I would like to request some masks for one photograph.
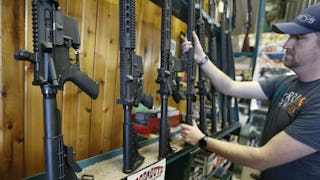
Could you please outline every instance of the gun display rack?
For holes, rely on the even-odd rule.
[[[139,167],[144,159],[139,153],[137,149],[138,145],[132,127],[132,107],[140,103],[145,103],[151,106],[153,104],[150,96],[144,94],[142,77],[143,71],[141,58],[135,54],[135,39],[134,34],[135,30],[134,17],[135,19],[134,4],[134,0],[120,1],[120,37],[126,37],[126,39],[120,39],[121,44],[120,47],[120,58],[121,88],[120,99],[116,102],[123,105],[124,113],[124,127],[123,167],[122,171],[125,173],[130,173]],[[217,62],[222,55],[213,53],[219,51],[215,41],[221,41],[220,33],[222,31],[219,23],[212,21],[214,12],[211,12],[210,15],[202,14],[206,25],[206,33],[209,39],[209,50],[208,54],[211,60],[213,61],[219,66],[223,62]],[[220,138],[234,132],[240,127],[238,123],[230,123],[229,126],[217,132],[217,117],[213,116],[211,120],[212,126],[212,131],[210,136]],[[55,91],[56,87],[49,84],[49,89],[47,88],[47,84],[45,83],[40,85],[44,93],[44,103],[51,106],[46,108],[54,111],[51,112],[58,112],[57,108],[52,108],[52,104],[56,104],[51,99],[55,99]],[[178,152],[172,156],[168,157],[167,165],[173,164],[176,159],[189,153],[195,149],[189,147],[181,151]],[[212,114],[217,114],[216,109],[217,110],[215,101],[216,93],[213,87],[211,87],[211,92]],[[33,53],[29,54],[28,53],[18,52],[23,58],[35,63]],[[188,101],[192,102],[194,97],[195,91],[193,86],[189,90],[190,100]],[[188,22],[188,30],[195,30],[195,25],[191,22],[190,28]],[[46,92],[53,92],[53,94],[49,94],[50,101],[45,100]],[[197,13],[193,11],[197,8],[190,7],[189,12],[193,12],[193,16]],[[97,93],[93,92],[86,92],[94,98]],[[133,62],[139,69],[132,69],[131,63]],[[79,164],[83,168],[89,165],[82,162]],[[159,157],[165,157],[168,153],[161,153],[163,156],[159,153]],[[210,0],[210,6],[214,6],[214,0]],[[190,5],[195,5],[194,1],[189,0]],[[187,39],[192,39],[191,34],[189,34]],[[51,113],[45,113],[47,117],[55,115],[48,115]],[[194,76],[190,76],[190,80],[194,80]],[[194,64],[193,67],[191,72],[195,71]],[[38,79],[38,75],[35,74],[35,79]],[[55,0],[53,5],[58,5]],[[164,142],[164,146],[166,146],[168,142]],[[50,77],[52,76],[47,74],[46,77]],[[188,20],[194,19],[195,17],[192,17]],[[54,83],[54,78],[50,79]],[[163,134],[167,134],[166,130]],[[48,170],[52,172],[56,170]],[[200,13],[204,13],[201,10]],[[44,57],[48,57],[46,54]],[[49,121],[47,118],[45,121]],[[59,136],[62,133],[58,133]],[[132,150],[134,155],[132,156]],[[201,9],[200,4],[199,7]]]

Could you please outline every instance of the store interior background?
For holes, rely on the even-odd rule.
[[[81,40],[81,69],[96,81],[100,82],[100,91],[99,96],[96,100],[92,100],[72,83],[66,83],[63,91],[59,91],[57,97],[58,107],[61,111],[62,119],[62,132],[65,144],[73,147],[75,154],[74,159],[78,161],[122,147],[122,133],[123,111],[122,106],[115,103],[119,96],[119,45],[118,41],[119,31],[119,5],[117,0],[58,0],[64,13],[77,19]],[[33,66],[28,62],[15,61],[13,55],[16,50],[21,49],[33,50],[32,46],[31,5],[29,0],[22,1],[0,0],[0,7],[1,16],[0,69],[0,180],[11,179],[19,179],[37,174],[45,170],[43,138],[44,134],[42,97],[39,86],[32,86],[33,74]],[[260,33],[260,47],[255,47],[259,0],[252,0],[254,22],[250,32],[250,44],[253,48],[258,48],[259,53],[255,60],[251,57],[240,56],[235,59],[238,80],[246,80],[264,78],[273,73],[283,73],[283,67],[276,57],[274,61],[270,61],[272,55],[284,53],[281,47],[287,36],[278,36],[270,32],[270,24],[290,20],[294,17],[303,9],[319,1],[315,0],[265,0],[263,27]],[[160,105],[161,100],[157,92],[159,87],[155,82],[157,75],[156,67],[159,63],[160,49],[161,9],[149,0],[136,0],[136,45],[136,53],[142,56],[144,64],[145,92],[154,96],[154,104]],[[236,24],[233,34],[234,52],[240,52],[243,37],[242,33],[245,22],[246,0],[236,0],[237,11]],[[172,39],[177,42],[176,55],[179,55],[180,32],[186,32],[187,25],[176,17],[172,17]],[[244,115],[243,121],[244,125],[250,121],[246,115],[255,108],[259,109],[262,102],[251,102],[243,100],[244,105],[241,111]],[[175,107],[181,112],[185,112],[186,106],[184,102],[177,104],[170,97],[169,105]],[[260,70],[264,69],[270,70],[263,77]],[[208,0],[204,0],[207,8]],[[253,67],[253,61],[258,62]],[[251,127],[244,127],[249,131]],[[253,104],[258,105],[252,108]]]

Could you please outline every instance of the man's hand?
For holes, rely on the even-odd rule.
[[[193,31],[194,47],[195,48],[194,51],[194,58],[196,62],[197,62],[202,59],[206,56],[205,52],[204,52],[198,37],[196,33]],[[183,41],[181,45],[181,46],[183,53],[187,53],[186,52],[193,47],[192,43],[185,37],[184,37]]]
[[[195,146],[198,145],[199,140],[205,136],[200,130],[197,125],[195,121],[193,119],[193,124],[192,126],[187,124],[182,124],[180,125],[181,129],[181,135],[184,141],[187,143]]]

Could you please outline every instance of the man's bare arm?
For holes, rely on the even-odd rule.
[[[294,139],[282,131],[271,139],[267,144],[261,147],[251,147],[238,144],[234,143],[226,142],[211,138],[208,141],[208,145],[207,149],[220,155],[236,163],[243,165],[261,170],[263,170],[290,162],[303,157],[312,153],[316,152],[316,150]]]
[[[207,61],[207,63],[201,66],[201,68],[205,73],[210,80],[212,82],[216,89],[224,94],[229,95],[234,97],[238,97],[250,99],[255,99],[266,100],[268,99],[264,93],[259,83],[255,81],[243,81],[239,82],[232,79],[215,66],[211,61]]]
[[[258,82],[249,81],[243,82],[239,82],[235,81],[229,77],[212,63],[211,61],[206,61],[206,63],[201,65],[203,71],[209,78],[217,90],[227,95],[244,98],[266,100],[267,98]],[[182,50],[185,54],[190,48],[194,47],[194,59],[197,63],[203,59],[206,55],[202,48],[197,35],[194,31],[193,33],[194,45],[184,37],[184,42],[181,45]]]
[[[296,140],[288,135],[283,131],[276,135],[267,143],[261,147],[252,147],[224,141],[212,138],[208,138],[207,143],[207,150],[215,153],[230,160],[235,163],[250,167],[261,170],[263,170],[283,164],[290,162],[303,157],[312,153],[316,152],[316,150]],[[181,135],[185,142],[194,145],[198,145],[198,142],[204,135],[199,129],[193,120],[193,125],[181,124]]]

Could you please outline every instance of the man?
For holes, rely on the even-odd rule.
[[[195,53],[194,58],[196,62],[211,80],[217,90],[231,96],[245,98],[251,98],[265,100],[270,100],[270,105],[265,124],[264,130],[262,136],[262,147],[251,147],[233,143],[226,142],[211,138],[206,137],[198,128],[194,121],[192,126],[185,124],[181,124],[181,135],[185,142],[194,145],[199,145],[199,140],[206,150],[213,152],[230,160],[239,164],[261,170],[261,179],[275,180],[314,179],[320,179],[320,79],[320,2],[306,9],[291,22],[275,24],[272,28],[274,32],[279,33],[290,34],[289,38],[283,47],[286,51],[284,65],[294,71],[296,75],[288,76],[282,76],[258,82],[238,82],[234,81],[227,76],[209,61],[200,44],[197,35],[193,32]],[[185,39],[182,45],[183,52],[187,52],[193,45]]]

